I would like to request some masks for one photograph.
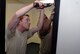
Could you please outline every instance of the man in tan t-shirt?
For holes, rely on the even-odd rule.
[[[5,41],[6,43],[7,49],[6,50],[6,54],[25,54],[26,52],[26,48],[27,44],[26,40],[32,36],[32,35],[40,30],[43,24],[44,10],[45,9],[40,7],[44,4],[40,3],[42,2],[36,1],[33,3],[32,3],[29,5],[22,8],[17,11],[16,12],[8,24],[6,31]],[[29,29],[30,27],[30,23],[31,25],[30,20],[28,13],[26,16],[25,14],[30,11],[30,10],[34,8],[34,4],[37,3],[38,3],[40,8],[40,15],[39,20],[37,26],[31,29]],[[34,16],[35,16],[35,15],[34,14]]]

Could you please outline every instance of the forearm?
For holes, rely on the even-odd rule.
[[[16,12],[17,17],[19,17],[25,14],[33,8],[33,3],[31,3],[31,4],[20,9]]]
[[[38,24],[37,25],[39,31],[41,28],[42,28],[44,16],[44,9],[42,9],[41,11],[40,9],[40,14]]]

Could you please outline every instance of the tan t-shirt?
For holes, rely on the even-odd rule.
[[[5,40],[6,41],[6,45],[7,49],[6,47],[6,53],[9,54],[25,54],[27,50],[26,49],[27,43],[27,39],[32,36],[32,34],[31,30],[27,31],[26,31],[22,33],[21,32],[17,30],[13,33],[8,29],[7,28]]]

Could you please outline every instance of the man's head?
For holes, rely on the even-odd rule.
[[[30,27],[30,23],[31,25],[30,20],[28,13],[27,15],[24,15],[20,17],[20,21],[19,25],[23,27],[23,28],[28,30]]]

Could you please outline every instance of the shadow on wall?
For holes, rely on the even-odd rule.
[[[40,44],[38,43],[30,42],[32,43],[27,44],[27,53],[25,54],[39,54],[39,48]]]

